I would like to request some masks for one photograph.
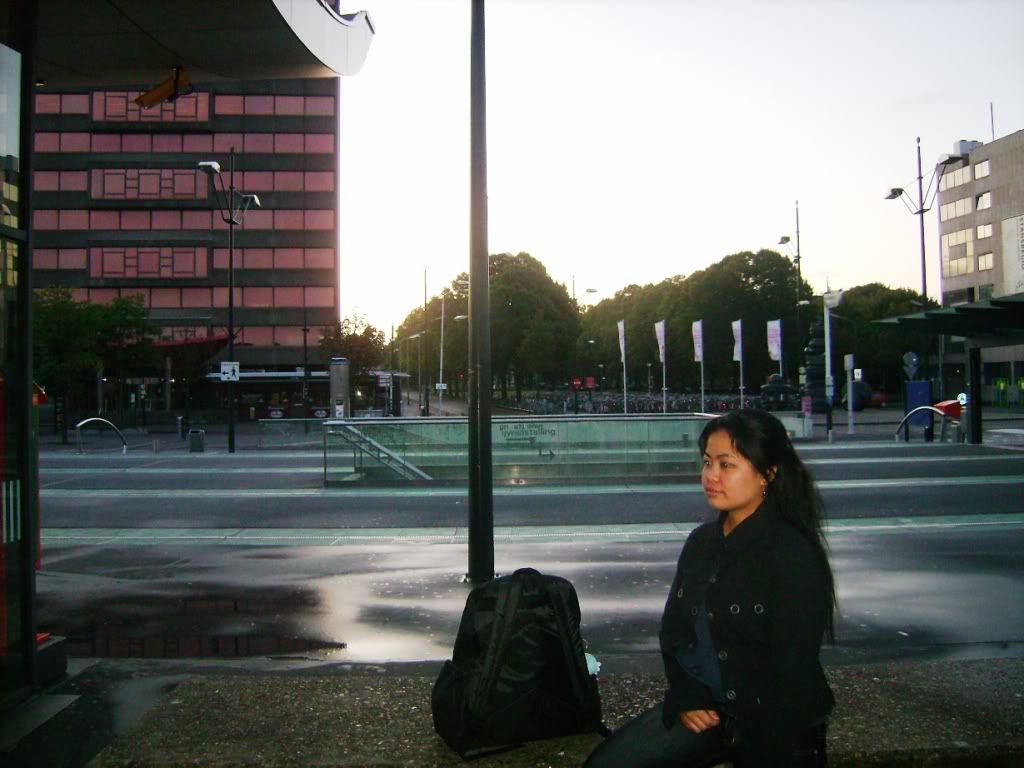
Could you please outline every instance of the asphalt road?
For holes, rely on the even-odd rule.
[[[237,454],[43,453],[41,464],[44,569],[37,576],[41,629],[68,636],[74,656],[322,658],[354,662],[417,661],[448,657],[469,586],[460,581],[467,559],[465,490],[421,487],[405,491],[323,487],[319,453],[245,451]],[[887,443],[803,444],[800,451],[818,480],[829,512],[828,536],[839,590],[838,645],[824,652],[830,663],[899,658],[984,657],[1024,654],[1024,617],[1019,598],[1024,581],[1024,451],[991,447]],[[571,578],[580,593],[587,642],[614,669],[657,669],[657,621],[682,540],[709,513],[694,477],[673,485],[612,484],[572,487],[506,487],[495,489],[496,567],[502,573],[527,565]]]
[[[234,454],[48,453],[41,458],[41,499],[45,527],[162,528],[259,527],[263,528],[404,527],[461,526],[468,516],[465,488],[424,485],[386,489],[323,487],[323,458],[317,452],[249,451]],[[1024,452],[999,447],[943,444],[853,443],[831,446],[805,443],[799,450],[819,484],[830,519],[1022,513],[1020,490],[1024,485]],[[702,521],[708,511],[695,476],[672,484],[600,483],[554,486],[533,485],[495,488],[494,504],[496,525],[602,525]]]

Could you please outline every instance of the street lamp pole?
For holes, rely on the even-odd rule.
[[[229,362],[235,362],[234,295],[234,254],[235,226],[241,223],[247,210],[251,207],[260,208],[259,196],[239,192],[234,184],[235,149],[232,145],[229,155],[228,191],[225,195],[223,180],[219,163],[215,161],[203,161],[198,164],[198,168],[213,178],[214,191],[221,209],[221,215],[229,230],[228,245],[228,351]],[[228,415],[228,453],[235,453],[235,430],[236,408],[234,400],[234,377],[229,377],[227,381]],[[216,186],[220,179],[220,189]]]
[[[800,245],[800,230],[799,201],[795,200],[795,223],[796,227],[795,232],[796,246],[794,260],[797,273],[797,278],[796,293],[797,297],[796,310],[796,337],[798,349],[802,347],[803,339],[801,320],[802,290],[801,256]],[[782,236],[777,244],[786,245],[790,243],[790,238],[787,236]],[[800,364],[797,356],[797,365],[798,371]]]

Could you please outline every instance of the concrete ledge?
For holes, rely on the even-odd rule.
[[[89,764],[93,768],[200,765],[222,768],[229,766],[335,766],[356,767],[413,766],[432,768],[466,765],[433,732],[430,714],[430,693],[434,678],[368,667],[322,675],[261,674],[196,676],[172,690],[128,733],[118,738]],[[954,662],[912,662],[832,667],[828,671],[839,702],[829,735],[830,767],[862,766],[1024,766],[1024,658]],[[472,762],[480,767],[579,766],[600,738],[594,734],[534,743]],[[620,674],[601,679],[606,721],[613,728],[660,699],[663,682],[657,674]]]

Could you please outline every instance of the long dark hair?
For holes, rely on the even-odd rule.
[[[751,409],[742,409],[728,412],[711,420],[704,428],[699,439],[701,454],[705,452],[710,435],[723,430],[728,434],[736,451],[749,460],[756,470],[769,481],[765,496],[773,500],[779,518],[795,528],[812,544],[821,561],[830,597],[827,631],[829,640],[834,642],[834,612],[836,601],[834,579],[828,555],[828,547],[822,528],[823,503],[812,477],[797,454],[783,424],[769,412]]]

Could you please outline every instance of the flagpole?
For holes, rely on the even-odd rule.
[[[703,356],[700,364],[701,368],[701,412],[706,414],[705,399],[705,384],[704,363]]]
[[[620,349],[620,358],[622,363],[623,379],[623,413],[628,414],[627,380],[626,375],[626,342],[625,317],[617,322],[617,326]]]

